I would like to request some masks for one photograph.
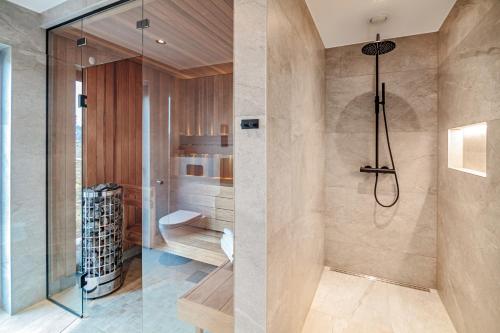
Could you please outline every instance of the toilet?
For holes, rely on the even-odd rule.
[[[201,213],[185,210],[178,210],[174,212],[164,216],[159,220],[159,229],[162,236],[165,241],[168,241],[170,231],[176,228],[186,225],[191,222],[203,216]]]

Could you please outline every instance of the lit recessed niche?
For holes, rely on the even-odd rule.
[[[487,129],[487,123],[485,122],[449,129],[448,132],[448,167],[460,171],[484,177],[486,177],[486,151]]]

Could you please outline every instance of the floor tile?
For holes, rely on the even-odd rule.
[[[395,285],[383,282],[331,271],[325,271],[319,285],[308,316],[303,329],[303,333],[443,333],[456,333],[438,294],[434,292],[427,292]]]

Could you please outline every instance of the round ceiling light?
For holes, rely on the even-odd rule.
[[[369,21],[372,24],[379,24],[384,23],[388,20],[388,16],[386,15],[377,15],[370,18]]]
[[[163,45],[167,44],[166,43],[166,41],[162,39],[158,39],[157,38],[156,43]]]

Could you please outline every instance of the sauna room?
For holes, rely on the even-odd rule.
[[[49,299],[85,318],[84,327],[118,331],[179,332],[208,330],[213,333],[224,332],[232,328],[233,294],[232,266],[234,242],[233,159],[233,2],[226,0],[199,2],[193,7],[189,1],[158,1],[128,1],[58,26],[48,31],[49,174],[48,279]],[[212,313],[207,320],[205,312]]]

